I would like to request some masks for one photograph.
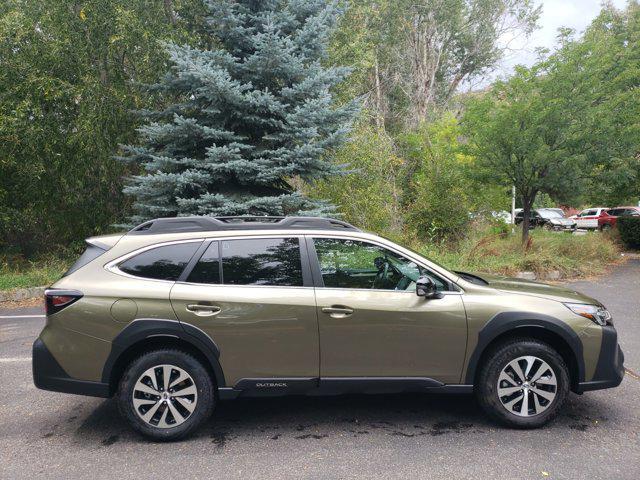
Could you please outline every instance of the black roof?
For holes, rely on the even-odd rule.
[[[161,218],[148,221],[132,229],[129,234],[139,235],[152,234],[209,231],[254,230],[294,229],[299,230],[335,230],[361,231],[348,223],[336,219],[317,217],[289,216],[238,216],[218,217],[195,216],[191,217],[183,217]]]

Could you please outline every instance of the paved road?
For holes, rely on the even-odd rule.
[[[153,444],[130,432],[111,401],[39,391],[31,384],[30,348],[45,319],[37,318],[0,318],[0,479],[36,478],[238,478],[313,479],[326,478],[391,478],[452,479],[456,478],[555,479],[640,479],[640,378],[628,374],[619,389],[570,396],[561,416],[550,427],[535,431],[515,431],[495,426],[486,419],[471,397],[411,395],[239,400],[222,404],[208,425],[194,438],[174,444]],[[613,313],[630,370],[640,373],[640,260],[633,260],[610,275],[592,282],[575,283],[575,287],[604,301]],[[0,316],[42,314],[38,309],[0,310]]]

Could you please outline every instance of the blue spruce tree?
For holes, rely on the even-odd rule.
[[[321,214],[331,211],[331,205],[306,198],[295,191],[291,180],[297,178],[307,182],[339,173],[342,168],[331,163],[327,153],[343,141],[356,110],[354,103],[338,107],[332,100],[331,89],[349,73],[347,68],[322,66],[329,38],[341,12],[335,0],[209,0],[206,26],[216,48],[200,49],[172,44],[167,45],[173,69],[154,88],[173,102],[161,111],[145,112],[148,123],[140,129],[141,143],[135,146],[125,146],[122,159],[139,163],[145,172],[130,178],[124,192],[134,197],[133,224],[155,217],[197,215],[252,215]]]

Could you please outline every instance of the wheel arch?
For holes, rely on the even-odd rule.
[[[198,359],[207,369],[217,388],[226,386],[223,372],[219,360],[220,351],[214,341],[203,331],[191,325],[172,320],[150,319],[137,319],[126,327],[112,342],[112,349],[102,370],[102,382],[109,385],[109,391],[111,395],[116,391],[119,382],[128,364],[136,357],[146,352],[161,348],[173,347],[183,350]]]
[[[523,312],[503,312],[495,316],[480,330],[477,344],[469,359],[464,383],[475,385],[481,365],[496,346],[510,340],[518,338],[533,338],[547,343],[561,355],[568,367],[571,383],[571,388],[574,392],[580,382],[584,382],[585,370],[582,343],[578,336],[568,325],[553,317],[537,313]]]

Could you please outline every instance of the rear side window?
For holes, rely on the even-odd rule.
[[[244,285],[281,286],[303,286],[303,281],[299,241],[297,238],[263,238],[254,239],[223,240],[219,242],[212,242],[191,272],[186,281],[196,283]]]
[[[222,240],[221,245],[223,280],[223,284],[246,285],[299,286],[303,285],[299,242],[297,238],[267,238],[265,239],[254,239]]]
[[[92,261],[104,253],[106,250],[101,248],[94,245],[89,244],[84,252],[78,259],[63,275],[63,277],[69,275]]]
[[[119,265],[119,269],[123,272],[135,276],[152,279],[176,281],[202,242],[191,242],[186,243],[175,244],[154,248],[143,252],[130,258]]]

